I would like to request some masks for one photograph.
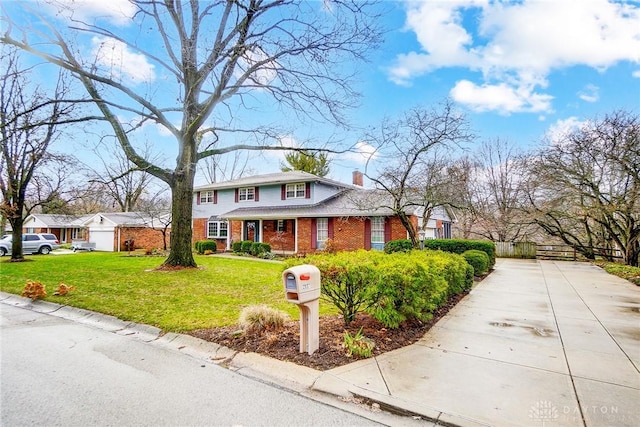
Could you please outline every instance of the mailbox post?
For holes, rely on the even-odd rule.
[[[288,302],[297,304],[300,311],[300,352],[306,352],[312,354],[319,349],[319,313],[320,283],[320,272],[318,268],[312,265],[305,264],[289,268],[283,272],[283,282],[285,293],[285,297]]]

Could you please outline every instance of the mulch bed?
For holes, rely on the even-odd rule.
[[[299,334],[300,326],[298,321],[290,321],[276,331],[264,331],[260,333],[239,333],[239,326],[232,326],[192,331],[191,335],[241,352],[253,352],[277,359],[291,362],[323,371],[350,363],[359,359],[355,357],[348,357],[343,346],[345,330],[354,335],[362,328],[363,335],[375,341],[374,356],[409,345],[417,341],[443,316],[463,298],[468,292],[452,297],[452,298],[435,312],[433,318],[428,322],[411,321],[403,323],[398,329],[388,329],[367,314],[359,313],[356,319],[346,327],[341,316],[321,317],[319,326],[320,340],[319,350],[312,355],[299,352]]]

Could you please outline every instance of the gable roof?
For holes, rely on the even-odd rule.
[[[291,171],[287,172],[283,172],[251,176],[218,183],[212,183],[200,186],[194,187],[194,192],[218,189],[225,189],[250,186],[273,185],[303,182],[320,182],[325,184],[342,188],[354,188],[353,185],[341,183],[341,182],[321,177],[302,171]]]
[[[142,212],[114,212],[112,213],[99,213],[91,216],[84,221],[83,225],[88,225],[93,222],[100,222],[100,220],[106,220],[114,226],[143,227],[147,227],[153,224],[157,225],[161,219],[165,220],[171,215],[168,212],[156,217],[152,217],[148,213]]]
[[[26,227],[51,228],[71,228],[82,227],[84,222],[93,215],[81,215],[83,216],[76,215],[54,214],[31,214],[25,218],[24,225]]]
[[[232,210],[218,216],[224,219],[274,219],[304,217],[353,217],[376,216],[388,216],[393,215],[393,211],[387,207],[378,207],[385,204],[385,195],[376,190],[346,189],[334,196],[312,205],[273,206],[267,207],[245,207]],[[376,199],[380,202],[371,203]]]

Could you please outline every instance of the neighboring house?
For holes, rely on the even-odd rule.
[[[386,241],[406,238],[407,234],[398,217],[388,208],[380,208],[384,203],[375,201],[381,193],[362,188],[363,174],[357,171],[353,175],[354,186],[299,171],[294,171],[256,176],[200,186],[194,189],[193,222],[193,240],[214,239],[220,250],[229,250],[233,241],[248,240],[269,243],[274,252],[293,254],[314,252],[323,248],[330,238],[337,250],[374,249],[382,250]],[[440,225],[444,236],[444,224],[451,221],[445,210],[437,211],[442,217],[433,216],[434,228]],[[418,227],[419,217],[410,212],[414,226]]]
[[[83,224],[90,216],[80,216],[56,214],[30,214],[25,219],[23,225],[23,233],[50,233],[56,235],[60,243],[71,243],[72,240],[84,240],[87,236],[87,230]]]
[[[142,212],[117,212],[115,213],[99,213],[91,216],[82,223],[88,229],[88,241],[95,244],[96,250],[117,252],[140,248],[163,248],[163,235],[161,231],[169,221],[169,214],[154,218]],[[132,242],[131,248],[127,242]],[[169,240],[167,235],[167,245]]]

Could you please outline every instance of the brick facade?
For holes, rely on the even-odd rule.
[[[295,220],[291,219],[282,220],[283,229],[279,232],[277,228],[278,224],[278,220],[267,220],[263,221],[263,230],[262,241],[271,245],[272,252],[277,253],[283,251],[291,252],[295,251]]]
[[[116,251],[127,251],[128,249],[125,243],[126,240],[133,239],[133,249],[151,249],[156,248],[163,249],[164,246],[162,230],[144,227],[121,227],[120,229],[116,228],[114,235],[114,240],[117,240],[119,235],[119,242],[115,242]],[[168,249],[170,242],[170,230],[167,230],[166,244]]]
[[[296,221],[292,219],[283,220],[284,230],[279,232],[277,228],[278,220],[262,220],[262,242],[270,244],[274,253],[295,251],[295,240],[297,231],[298,247],[298,254],[312,253],[317,251],[312,243],[312,230],[313,218],[298,218],[296,231]],[[366,218],[360,217],[351,217],[347,218],[332,218],[333,240],[336,249],[342,251],[356,250],[365,248],[367,240],[365,236],[366,224]],[[398,217],[390,217],[386,226],[390,228],[387,234],[388,240],[406,239],[407,235],[406,231]],[[193,241],[205,240],[208,218],[193,218]],[[243,221],[230,221],[230,236],[232,242],[241,241],[243,236],[242,229]],[[226,239],[216,239],[219,251],[224,251],[226,247]],[[411,217],[412,221],[417,228],[417,217]]]

